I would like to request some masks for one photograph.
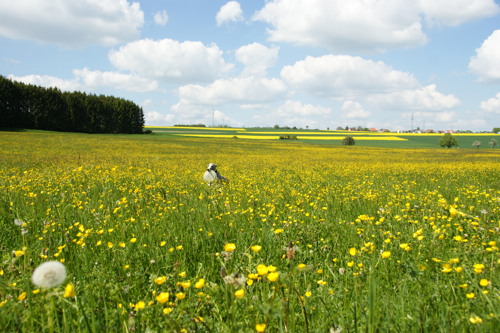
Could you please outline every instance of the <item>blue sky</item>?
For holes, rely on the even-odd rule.
[[[247,126],[292,126],[324,129],[351,126],[397,129],[410,129],[413,114],[413,127],[440,130],[456,129],[479,131],[500,127],[500,5],[493,0],[316,0],[232,1],[202,0],[128,2],[124,0],[19,0],[0,2],[0,74],[19,81],[71,91],[77,90],[129,99],[143,107],[147,126],[204,123],[211,126],[214,109],[214,125]]]

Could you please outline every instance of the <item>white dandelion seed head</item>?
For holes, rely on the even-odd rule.
[[[21,227],[24,223],[23,221],[19,219],[15,219],[14,221],[15,225]]]
[[[28,229],[22,228],[21,230],[21,234],[24,235],[28,233]]]
[[[51,288],[56,287],[63,283],[66,278],[66,271],[65,266],[61,263],[57,261],[50,261],[42,264],[37,267],[33,273],[32,278],[32,282],[37,286],[43,288]]]

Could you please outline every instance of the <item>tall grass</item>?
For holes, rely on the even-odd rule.
[[[138,332],[161,331],[192,332],[323,332],[440,331],[444,332],[495,331],[499,326],[499,268],[500,176],[498,172],[499,153],[493,151],[395,150],[354,147],[333,147],[240,141],[187,139],[166,140],[129,136],[103,136],[2,132],[0,136],[0,241],[2,252],[0,283],[0,330],[9,331],[99,332],[104,331]],[[45,261],[63,262],[68,276],[61,286],[46,290],[31,283],[32,271]],[[217,163],[221,173],[232,181],[227,185],[208,187],[201,178],[208,163]],[[27,223],[22,226],[15,225],[15,218]]]

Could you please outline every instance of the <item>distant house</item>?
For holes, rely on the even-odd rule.
[[[445,133],[456,133],[452,130],[446,130]]]
[[[372,132],[377,132],[379,131],[375,128],[369,128],[369,131]]]
[[[381,129],[380,132],[391,132],[387,129]]]
[[[430,129],[426,129],[428,130],[425,132],[430,133],[434,133],[434,130]]]

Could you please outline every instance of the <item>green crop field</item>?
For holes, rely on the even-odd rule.
[[[152,130],[155,135],[162,137],[174,138],[184,136],[191,137],[214,138],[216,137],[230,139],[235,139],[234,137],[244,140],[278,140],[280,135],[294,135],[298,137],[297,143],[341,145],[341,140],[347,136],[352,136],[356,139],[356,145],[361,146],[396,148],[440,148],[439,139],[444,135],[435,133],[431,134],[424,133],[420,134],[396,133],[351,132],[347,131],[301,130],[270,129],[254,128],[214,128],[192,127],[147,127],[147,129]],[[459,148],[490,149],[489,142],[493,139],[499,141],[499,135],[494,133],[468,134],[453,134],[457,139]],[[474,141],[480,141],[482,145],[478,148],[471,146]]]
[[[0,332],[416,332],[496,332],[500,326],[500,149],[485,149],[492,135],[457,136],[461,149],[436,149],[440,136],[387,134],[359,140],[350,148],[324,137],[347,135],[333,131],[310,131],[295,141],[278,140],[275,136],[288,131],[154,128],[152,135],[97,135],[32,131],[0,131]],[[217,163],[219,171],[231,181],[208,185],[202,178],[209,163]],[[474,139],[483,143],[480,149],[470,147]],[[300,138],[314,135],[314,141]],[[246,139],[245,135],[265,138]]]

